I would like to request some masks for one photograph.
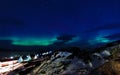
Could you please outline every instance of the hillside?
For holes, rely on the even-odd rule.
[[[79,48],[71,48],[71,50],[65,50],[67,51],[63,50],[54,52],[49,59],[46,60],[42,62],[42,63],[38,68],[34,70],[33,74],[36,75],[120,75],[120,52],[119,54],[120,47],[119,43],[115,44],[111,43],[112,44],[111,46],[107,46],[107,44],[105,48],[101,47],[102,50],[97,51],[97,50],[92,52],[86,51],[80,51]]]

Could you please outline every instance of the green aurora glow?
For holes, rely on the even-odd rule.
[[[0,38],[0,39],[5,40],[11,40],[13,45],[17,45],[26,46],[47,46],[53,44],[55,41],[56,43],[57,38],[56,40],[56,37],[54,37],[50,38],[52,37],[46,38],[47,37],[41,38],[23,38],[11,37],[7,38],[9,37],[5,38]]]
[[[114,41],[107,38],[100,36],[97,37],[93,38],[95,39],[89,40],[89,42],[92,46],[93,45],[100,43],[108,43],[112,41]]]

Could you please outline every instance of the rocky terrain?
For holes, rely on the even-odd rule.
[[[36,68],[32,74],[33,75],[120,75],[120,45],[118,44],[117,44],[113,46],[109,46],[105,47],[101,50],[97,50],[92,52],[86,51],[82,51],[82,52],[76,49],[77,48],[72,48],[72,51],[63,50],[59,51],[60,50],[53,52],[53,54],[52,55],[47,58],[49,59],[44,60],[38,68]]]
[[[116,46],[106,47],[108,48],[105,48],[111,52],[110,58],[109,56],[109,61],[96,68],[91,71],[89,75],[120,75],[120,45],[118,44],[114,45]]]

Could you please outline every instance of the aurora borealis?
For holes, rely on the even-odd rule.
[[[52,44],[57,40],[53,38],[53,39],[48,38],[50,39],[35,39],[31,38],[33,39],[24,39],[20,40],[22,39],[17,40],[13,40],[12,44],[15,45],[21,45],[32,46],[36,45],[41,46],[47,46]]]
[[[30,0],[22,0],[18,1],[14,0],[4,0],[0,2],[0,40],[5,41],[3,40],[8,40],[12,41],[8,44],[20,46],[48,46],[52,45],[52,46],[56,45],[60,46],[63,45],[77,44],[81,45],[83,43],[93,45],[93,46],[100,43],[107,43],[116,40],[120,39],[118,35],[114,37],[113,36],[118,33],[120,32],[120,1],[118,0],[34,0],[36,1]],[[57,39],[57,37],[60,37],[65,34],[66,34],[63,38],[62,40]],[[2,47],[2,43],[0,42],[1,47]],[[70,35],[75,35],[74,37]]]
[[[14,45],[18,45],[31,46],[35,46],[33,45],[40,46],[47,46],[53,44],[57,39],[55,37],[51,38],[52,37],[46,38],[23,38],[13,37],[9,37],[7,38],[0,38],[0,40],[11,40],[12,42],[10,43]]]

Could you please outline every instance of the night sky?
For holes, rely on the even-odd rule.
[[[116,40],[118,40],[120,36],[120,1],[118,0],[0,0],[0,44],[2,48],[3,43],[6,45],[4,41],[9,40],[11,45],[24,46],[38,46],[61,45],[80,45],[93,45],[101,43],[107,43]]]

